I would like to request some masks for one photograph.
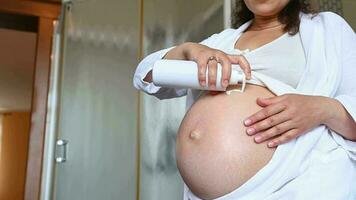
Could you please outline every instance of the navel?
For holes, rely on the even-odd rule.
[[[189,138],[193,140],[197,140],[201,137],[201,133],[199,131],[195,130],[194,130],[190,132],[189,137]]]

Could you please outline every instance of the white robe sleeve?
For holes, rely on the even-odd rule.
[[[152,69],[155,62],[163,58],[167,53],[169,51],[175,47],[169,47],[171,48],[164,49],[151,54],[144,58],[139,64],[134,75],[133,81],[133,85],[138,89],[144,92],[155,96],[160,99],[166,99],[184,96],[187,94],[187,89],[179,89],[159,87],[154,85],[153,83],[149,83],[143,80],[146,76]],[[215,34],[199,43],[207,46],[212,47],[217,40],[218,37],[223,34],[232,30],[233,29],[227,29],[219,33]]]
[[[337,91],[335,99],[337,99],[344,107],[353,118],[356,124],[356,35],[352,28],[347,24],[347,22],[340,17],[338,21],[340,24],[342,32],[340,36],[342,40],[341,44],[342,52],[342,78],[341,83]],[[356,142],[349,141],[337,134],[333,134],[335,141],[350,153],[351,157],[356,160]]]

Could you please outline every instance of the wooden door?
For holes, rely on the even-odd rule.
[[[30,117],[28,143],[27,169],[26,171],[24,187],[24,199],[29,200],[36,200],[40,198],[41,174],[42,168],[43,148],[44,144],[47,107],[47,101],[51,60],[52,39],[54,22],[60,16],[61,5],[60,1],[53,1],[49,2],[43,1],[17,0],[0,0],[0,13],[10,13],[20,15],[34,16],[38,19],[37,39],[35,60],[33,86],[32,105]]]

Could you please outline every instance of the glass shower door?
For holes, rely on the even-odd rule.
[[[66,10],[65,19],[64,52],[64,60],[60,75],[60,83],[58,121],[58,137],[63,143],[57,142],[57,156],[61,156],[62,160],[58,159],[55,170],[54,199],[61,200],[112,200],[117,199],[132,200],[137,198],[137,144],[138,92],[132,87],[132,76],[138,61],[139,53],[139,1],[127,0],[122,1],[110,0],[103,2],[99,1],[75,1],[71,7]]]

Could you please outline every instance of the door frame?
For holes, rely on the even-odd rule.
[[[61,12],[61,3],[43,2],[28,0],[0,0],[0,12],[23,15],[28,15],[38,17],[38,25],[35,60],[33,88],[31,116],[31,123],[26,174],[24,200],[36,200],[40,199],[42,165],[43,158],[46,123],[47,106],[49,85],[49,79],[51,67],[52,40],[54,28],[54,21],[58,19]]]

